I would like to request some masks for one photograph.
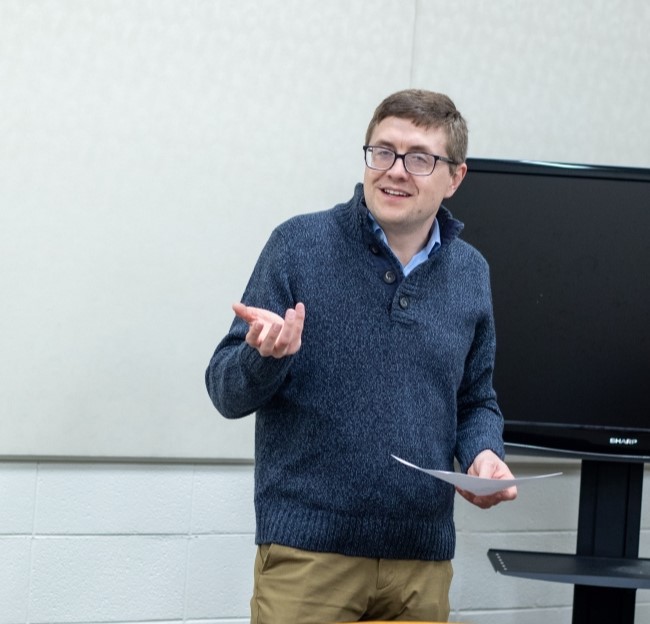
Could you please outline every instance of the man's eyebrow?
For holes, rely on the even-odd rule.
[[[434,153],[429,146],[419,144],[409,146],[406,153],[410,152],[420,152],[430,154]],[[393,151],[397,152],[397,147],[396,149],[395,144],[390,141],[386,140],[378,140],[373,144],[379,146],[391,148]]]

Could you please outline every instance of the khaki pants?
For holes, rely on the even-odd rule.
[[[453,574],[451,561],[419,561],[361,558],[328,553],[316,553],[273,544],[259,546],[255,562],[254,591],[251,601],[251,624],[323,624],[372,620],[446,621],[449,615],[448,594]]]

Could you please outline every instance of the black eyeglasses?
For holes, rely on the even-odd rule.
[[[420,152],[410,152],[403,154],[396,153],[393,149],[382,146],[364,145],[365,163],[369,168],[382,171],[386,171],[390,169],[398,158],[402,160],[405,168],[407,172],[413,175],[424,176],[432,174],[438,160],[453,165],[458,164],[450,159],[438,155]]]

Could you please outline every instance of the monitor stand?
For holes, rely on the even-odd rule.
[[[572,624],[633,624],[637,588],[650,588],[650,559],[638,559],[644,463],[582,460],[576,554],[540,553],[490,549],[488,555],[496,571],[507,575],[574,584],[573,616]]]

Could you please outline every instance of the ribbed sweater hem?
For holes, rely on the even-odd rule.
[[[455,531],[453,517],[447,519],[412,517],[390,518],[366,515],[356,517],[330,511],[312,510],[297,507],[285,508],[268,509],[257,513],[256,544],[274,543],[317,552],[334,552],[350,556],[377,558],[431,560],[449,560],[453,558],[455,545]]]

